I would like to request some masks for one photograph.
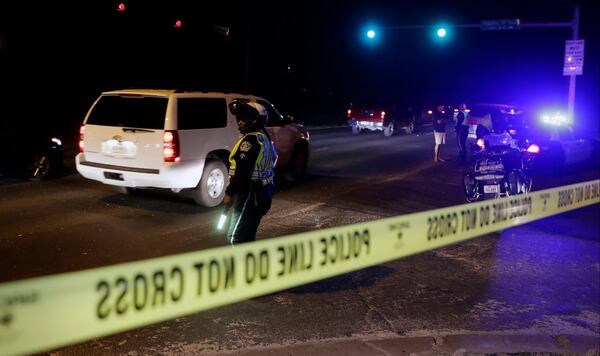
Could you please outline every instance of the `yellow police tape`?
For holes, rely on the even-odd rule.
[[[39,352],[233,303],[437,248],[506,228],[600,202],[600,179],[495,200],[461,205],[356,224],[263,240],[234,247],[223,247],[153,259],[0,284],[0,355]]]

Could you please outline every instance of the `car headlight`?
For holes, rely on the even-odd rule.
[[[52,136],[51,141],[55,143],[59,146],[62,146],[62,141],[59,139],[55,137],[53,137]]]

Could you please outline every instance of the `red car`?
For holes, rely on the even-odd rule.
[[[354,134],[359,134],[365,130],[376,131],[383,131],[384,135],[388,137],[394,135],[401,130],[409,134],[413,133],[415,126],[415,116],[411,108],[401,109],[397,108],[396,105],[382,106],[384,105],[372,106],[361,106],[351,105],[347,110],[347,114],[348,122],[351,127]]]

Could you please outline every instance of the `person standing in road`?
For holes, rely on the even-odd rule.
[[[468,111],[465,103],[464,102],[460,104],[456,122],[455,130],[457,137],[457,141],[459,149],[459,163],[464,165],[467,161],[467,153],[466,144],[468,136],[469,131],[469,127],[467,117]]]
[[[439,105],[434,115],[434,137],[435,141],[434,154],[434,162],[445,162],[445,160],[440,157],[440,150],[442,145],[445,144],[446,126],[446,121],[444,107],[443,105]]]
[[[230,163],[229,178],[223,202],[225,209],[232,212],[227,237],[229,243],[233,245],[255,240],[258,227],[262,218],[270,210],[274,187],[274,168],[277,158],[276,150],[265,128],[268,117],[267,109],[260,104],[252,102],[234,101],[229,106],[230,110],[236,117],[239,131],[242,134],[236,143],[229,158]]]

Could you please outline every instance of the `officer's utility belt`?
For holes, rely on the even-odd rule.
[[[254,178],[251,180],[252,184],[255,184],[263,186],[263,187],[273,182],[273,177],[267,177],[269,178],[259,179],[254,179]]]
[[[274,171],[253,171],[251,177],[252,182],[261,183],[263,187],[264,186],[273,182]]]

